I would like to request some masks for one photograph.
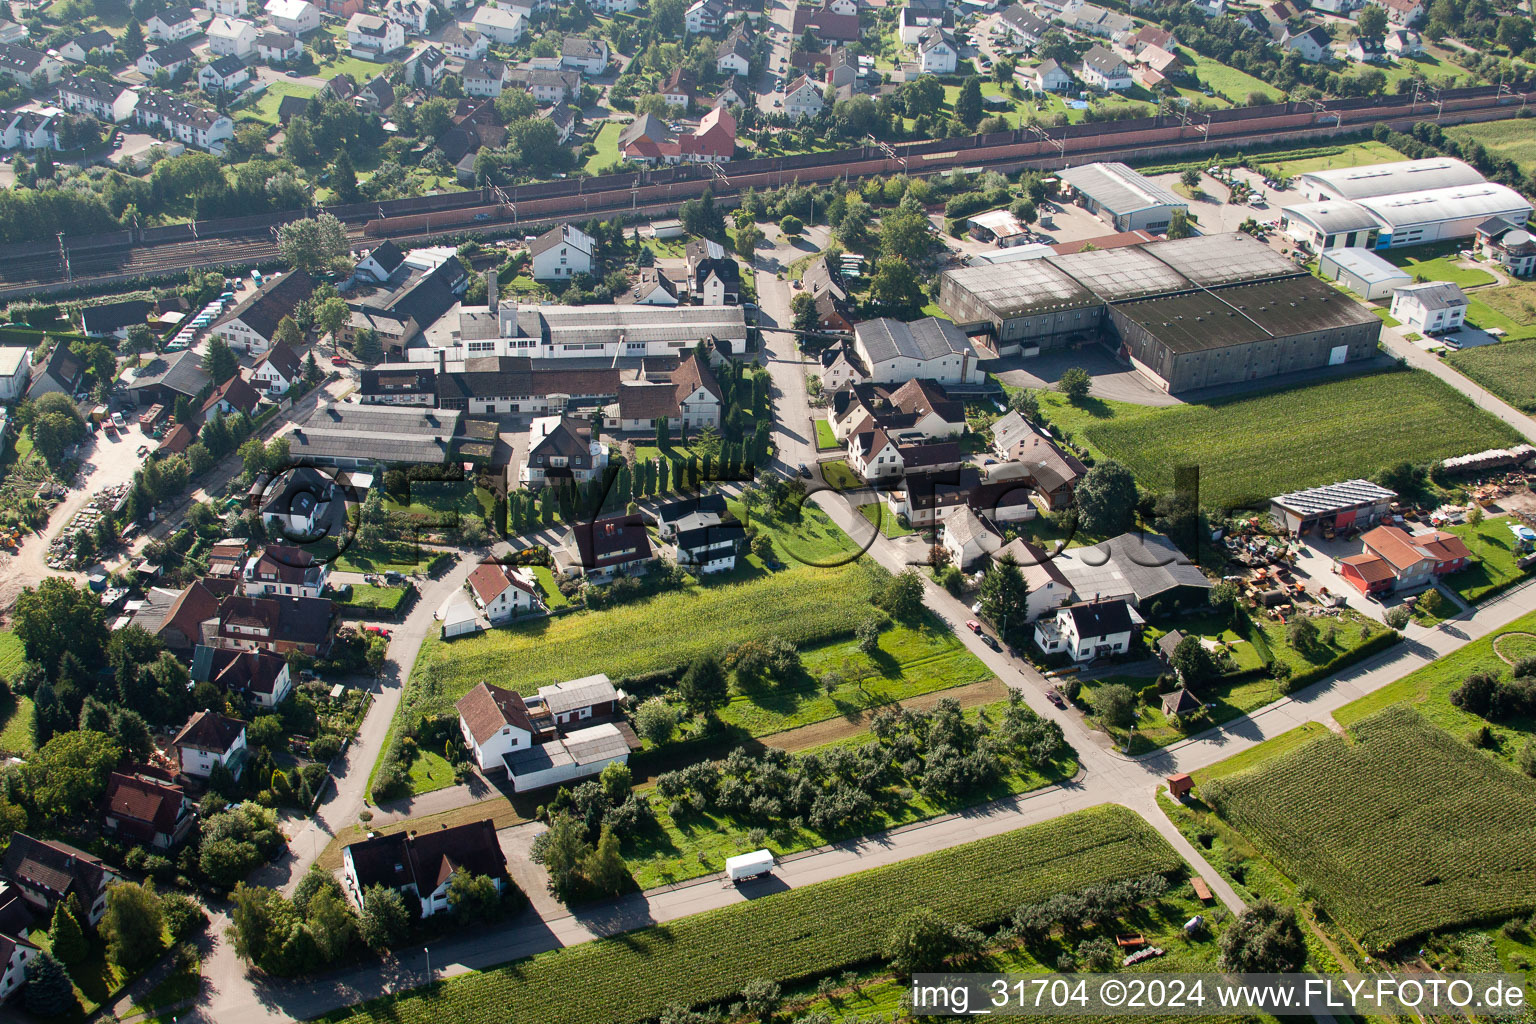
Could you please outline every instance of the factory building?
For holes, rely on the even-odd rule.
[[[946,272],[940,277],[939,306],[968,334],[985,329],[998,353],[1036,355],[1042,350],[1065,347],[1096,338],[1102,322],[1104,302],[1058,267],[1048,257],[1007,264],[984,265]]]
[[[1067,168],[1059,173],[1060,179],[1072,187],[1082,205],[1118,232],[1142,229],[1161,233],[1168,228],[1175,210],[1187,211],[1189,205],[1185,199],[1121,163],[1100,162]]]
[[[1336,280],[1362,298],[1371,301],[1390,298],[1394,289],[1413,283],[1413,279],[1407,272],[1379,256],[1362,248],[1331,248],[1322,252],[1319,261],[1319,274],[1325,278]]]
[[[1317,253],[1332,248],[1386,249],[1473,236],[1481,223],[1494,216],[1521,223],[1532,213],[1532,204],[1508,187],[1488,181],[1466,163],[1447,157],[1304,173],[1296,178],[1295,186],[1312,201],[1282,210],[1280,227],[1300,245]]]
[[[1382,322],[1351,299],[1307,275],[1206,288],[1110,305],[1109,317],[1120,342],[1120,351],[1145,378],[1171,394],[1364,360],[1374,355]]]

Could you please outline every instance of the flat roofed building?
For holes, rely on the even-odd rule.
[[[1065,255],[1055,255],[1049,258],[1050,264],[1065,272],[1104,301],[1111,302],[1180,290],[1189,287],[1191,281],[1153,254],[1150,246],[1115,249],[1096,249]]]
[[[1260,282],[1240,284],[1110,305],[1110,319],[1121,340],[1120,352],[1151,383],[1170,394],[1367,359],[1375,352],[1382,322],[1355,302],[1310,275]]]
[[[1485,177],[1475,169],[1461,160],[1447,157],[1436,157],[1426,159],[1399,161],[1370,165],[1305,172],[1296,176],[1294,187],[1309,199],[1315,201],[1329,199],[1357,200],[1371,197],[1482,183]]]
[[[960,325],[989,324],[999,353],[1055,348],[1092,337],[1101,323],[1103,303],[1089,289],[1046,259],[1034,259],[1026,261],[973,267],[944,273],[940,278],[939,305]]]
[[[1279,495],[1271,499],[1271,517],[1292,534],[1305,535],[1315,528],[1340,530],[1359,525],[1372,525],[1386,515],[1398,494],[1368,480],[1356,479]]]
[[[1174,210],[1188,210],[1188,202],[1182,197],[1133,170],[1123,163],[1099,162],[1066,169],[1058,173],[1060,178],[1073,187],[1082,199],[1084,206],[1118,231],[1138,229],[1161,231],[1168,227]]]
[[[1241,232],[1228,232],[1220,234],[1201,235],[1175,240],[1161,240],[1148,243],[1142,248],[1198,286],[1211,287],[1233,283],[1299,275],[1303,273],[1296,265],[1266,245]]]
[[[1390,297],[1394,289],[1412,283],[1413,278],[1401,268],[1364,248],[1334,248],[1323,251],[1319,259],[1319,272],[1322,276],[1337,281],[1364,299],[1373,300]]]

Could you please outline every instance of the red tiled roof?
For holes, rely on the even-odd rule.
[[[484,561],[472,572],[467,580],[481,602],[487,604],[494,600],[511,586],[530,594],[534,594],[536,590],[498,561]]]
[[[455,704],[461,718],[478,744],[483,744],[507,725],[513,725],[531,734],[537,732],[530,719],[523,698],[517,692],[488,685],[482,681]]]
[[[1342,565],[1347,565],[1354,569],[1366,583],[1377,583],[1394,578],[1394,573],[1389,563],[1384,559],[1374,554],[1364,553],[1339,559]]]
[[[154,832],[169,835],[174,833],[185,796],[183,789],[178,785],[162,782],[136,775],[114,772],[110,777],[105,799],[105,810],[108,815],[151,826]]]

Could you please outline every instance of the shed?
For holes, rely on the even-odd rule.
[[[1331,280],[1335,280],[1367,300],[1376,300],[1390,297],[1394,289],[1412,283],[1412,277],[1401,268],[1368,250],[1356,247],[1350,248],[1339,247],[1325,250],[1319,258],[1319,274]]]
[[[1170,794],[1174,799],[1182,799],[1193,791],[1193,781],[1191,776],[1185,772],[1167,777]]]
[[[1161,705],[1164,714],[1171,717],[1189,714],[1199,710],[1203,705],[1187,688],[1181,687],[1162,696]]]

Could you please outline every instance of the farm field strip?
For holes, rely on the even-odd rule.
[[[1434,930],[1528,914],[1536,907],[1536,781],[1505,768],[1406,708],[1394,708],[1355,724],[1350,740],[1330,734],[1242,772],[1202,784],[1199,795],[1297,880],[1314,886],[1323,907],[1369,949],[1382,949]]]
[[[828,974],[877,958],[888,931],[903,914],[924,906],[947,920],[983,926],[1001,922],[1016,905],[1101,882],[1183,870],[1183,861],[1150,826],[1124,807],[1104,806],[971,844],[617,936],[557,950],[490,971],[449,980],[425,995],[392,996],[326,1017],[330,1021],[401,1024],[501,1024],[509,1020],[537,1020],[544,1024],[630,1024],[650,1018],[672,1003],[695,1005],[734,998],[748,981],[761,976],[789,983]]]

